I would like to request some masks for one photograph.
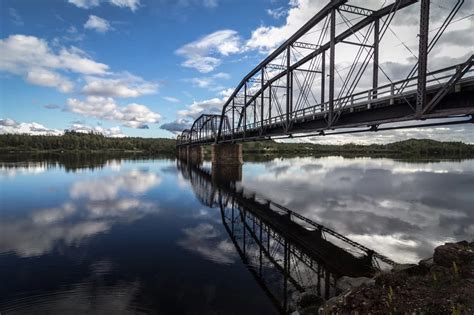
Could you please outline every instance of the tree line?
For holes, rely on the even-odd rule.
[[[87,133],[83,133],[67,130],[62,136],[44,135],[10,134],[4,134],[0,135],[0,150],[4,152],[13,151],[136,151],[152,153],[175,153],[175,140],[163,138],[145,138],[133,137],[115,138],[107,137],[100,133],[93,132]]]

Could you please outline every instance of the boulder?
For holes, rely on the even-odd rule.
[[[471,244],[466,241],[463,241],[458,243],[446,243],[436,248],[434,253],[433,258],[434,263],[440,266],[451,268],[454,262],[458,265],[465,265],[474,263],[474,248]]]
[[[365,277],[359,277],[355,278],[346,276],[342,276],[344,277],[339,278],[336,283],[336,288],[341,292],[345,292],[352,289],[360,286],[363,285],[371,286],[375,284],[375,280],[371,278]]]
[[[430,257],[419,261],[419,266],[426,267],[426,268],[430,268],[434,263],[433,257]]]

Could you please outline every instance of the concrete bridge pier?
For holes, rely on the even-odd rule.
[[[187,146],[180,146],[177,151],[178,159],[185,161],[187,161],[187,155],[188,151],[187,150]]]
[[[224,144],[213,144],[211,148],[212,174],[213,180],[218,181],[223,181],[227,182],[232,181],[242,181],[242,169],[243,159],[242,148],[242,144],[230,144],[226,143]]]
[[[203,161],[203,154],[202,147],[198,145],[196,146],[188,146],[186,147],[187,151],[187,159],[188,163],[193,164],[201,164]]]

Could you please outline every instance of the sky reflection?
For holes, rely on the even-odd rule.
[[[66,311],[69,305],[81,304],[79,311],[119,312],[155,311],[189,313],[229,312],[248,313],[273,313],[275,309],[240,258],[223,225],[219,209],[207,207],[197,195],[192,183],[177,168],[174,160],[100,160],[100,166],[80,161],[68,166],[54,162],[0,163],[0,277],[7,285],[0,288],[0,309]],[[434,246],[449,240],[471,239],[474,234],[473,190],[474,186],[474,164],[473,160],[411,163],[384,159],[327,157],[321,158],[307,157],[244,164],[242,185],[245,191],[286,206],[398,262],[414,262],[431,254]]]
[[[320,223],[336,230],[342,234],[400,262],[414,262],[430,255],[434,247],[446,241],[471,239],[474,231],[474,212],[471,207],[474,202],[474,164],[473,160],[420,163],[413,163],[383,159],[373,159],[367,158],[347,159],[340,157],[325,157],[321,158],[308,158],[278,159],[248,168],[244,167],[243,186],[275,202],[280,203]]]

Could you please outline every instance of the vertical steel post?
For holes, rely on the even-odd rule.
[[[322,52],[321,77],[321,111],[324,111],[325,93],[325,56],[326,52],[324,51]]]
[[[255,129],[256,121],[257,116],[256,118],[257,111],[256,108],[256,99],[254,99],[253,104],[254,120],[254,127]]]
[[[290,109],[291,111],[290,104],[291,100],[290,99],[290,86],[291,76],[290,69],[290,65],[291,59],[290,61],[291,46],[287,46],[287,63],[286,92],[286,130],[287,132],[289,128],[290,116]]]
[[[378,78],[378,74],[379,52],[379,19],[377,18],[374,22],[374,44],[373,42],[374,47],[373,60],[373,83],[372,87],[373,89],[372,96],[375,100],[377,98]]]
[[[417,94],[416,111],[417,115],[421,115],[423,107],[426,101],[426,76],[427,70],[429,26],[430,0],[421,0],[420,13],[420,22],[419,45],[418,70]]]
[[[263,133],[264,115],[264,78],[264,67],[262,67],[261,72],[261,127],[260,125],[261,130],[261,134]]]
[[[234,136],[235,122],[235,96],[232,100],[232,140],[234,140]]]
[[[269,119],[269,123],[271,123],[271,118],[272,102],[272,96],[271,83],[268,87],[269,93],[269,113],[268,115]]]
[[[285,238],[284,249],[284,279],[283,296],[284,300],[283,307],[285,314],[287,311],[287,304],[288,284],[288,277],[290,268],[289,263],[289,247],[288,242]]]
[[[259,273],[261,277],[262,275],[262,253],[263,239],[263,235],[262,230],[263,226],[262,219],[260,219],[259,228],[259,240],[260,244],[259,249]],[[262,92],[263,94],[263,89]]]
[[[331,11],[330,40],[330,51],[329,74],[329,109],[328,122],[328,126],[331,126],[333,121],[334,103],[334,87],[335,81],[334,83],[335,61],[335,38],[336,16],[336,12],[334,9]]]
[[[247,122],[246,119],[247,105],[246,107],[247,101],[247,82],[245,82],[244,87],[244,104],[243,108],[244,112],[243,114],[244,120],[244,125],[243,123],[244,129],[244,139],[246,135]]]
[[[246,211],[247,210],[243,209],[243,240],[243,247],[244,257],[246,254],[246,225],[245,227],[246,219]]]

